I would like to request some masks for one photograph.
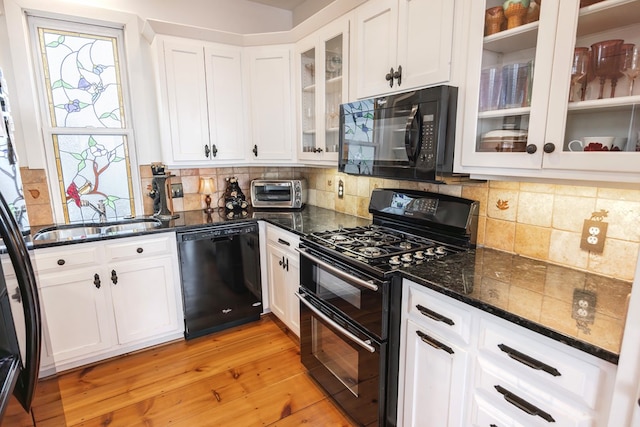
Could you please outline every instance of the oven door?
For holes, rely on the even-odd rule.
[[[387,345],[351,326],[350,322],[328,308],[321,302],[301,289],[296,295],[300,300],[300,343],[301,361],[310,374],[348,415],[360,425],[367,426],[378,426],[384,418],[386,383],[385,367],[386,363]]]
[[[342,314],[367,331],[383,341],[387,339],[388,330],[389,282],[376,279],[369,276],[335,260],[324,256],[316,251],[305,247],[296,249],[300,254],[300,284],[307,292]]]

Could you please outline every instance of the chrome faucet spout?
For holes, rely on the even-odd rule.
[[[99,222],[103,223],[107,221],[106,212],[106,207],[104,203],[104,200],[99,200],[96,206],[89,202],[85,200],[81,200],[81,205],[84,206],[89,207],[95,211],[99,216]]]

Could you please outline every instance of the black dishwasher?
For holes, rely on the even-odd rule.
[[[259,233],[257,223],[242,222],[214,226],[177,233],[185,324],[185,338],[189,339],[259,319],[262,309],[262,301],[259,248]]]

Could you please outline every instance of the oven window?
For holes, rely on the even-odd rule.
[[[332,302],[336,304],[334,300],[337,298],[346,302],[356,308],[361,309],[361,291],[357,288],[345,281],[319,268],[316,268],[316,272],[317,294],[322,300]]]
[[[341,382],[354,396],[358,397],[358,361],[359,356],[358,351],[353,348],[340,337],[315,318],[311,317],[312,337],[312,355]]]

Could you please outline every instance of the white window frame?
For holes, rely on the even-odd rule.
[[[65,218],[63,205],[66,199],[66,194],[62,194],[58,185],[59,179],[53,144],[53,135],[105,135],[124,136],[126,140],[132,186],[132,193],[134,210],[133,215],[143,215],[143,209],[142,197],[133,125],[131,99],[128,80],[128,72],[124,28],[122,24],[92,23],[79,17],[54,17],[32,13],[27,13],[27,24],[29,29],[30,41],[29,46],[33,64],[44,147],[53,219],[55,223],[65,223]],[[39,50],[39,44],[38,27],[42,27],[101,36],[115,37],[117,41],[121,87],[124,106],[124,128],[78,128],[52,127],[50,121],[49,103],[46,89],[43,84],[44,80],[42,57]]]

